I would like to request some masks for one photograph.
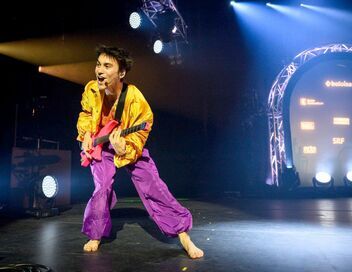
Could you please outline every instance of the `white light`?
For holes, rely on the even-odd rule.
[[[301,130],[315,130],[315,122],[307,121],[302,121],[301,120],[300,125]]]
[[[235,1],[231,1],[230,4],[230,5],[234,7],[236,3]]]
[[[161,40],[157,40],[154,42],[153,49],[156,54],[159,54],[163,49],[163,44]]]
[[[134,29],[136,29],[140,27],[141,23],[141,17],[139,13],[137,12],[132,12],[130,15],[129,20],[130,26]]]
[[[346,177],[351,183],[352,181],[352,171],[348,171],[346,175]]]
[[[314,99],[303,97],[301,97],[300,100],[300,105],[303,106],[319,106],[324,105],[324,102],[318,101]]]
[[[345,140],[345,138],[343,137],[333,137],[332,139],[332,143],[335,145],[340,145],[344,144]]]
[[[172,32],[174,35],[177,31],[177,27],[175,25],[173,29],[172,28]]]
[[[268,6],[272,6],[273,5],[269,2],[265,4]]]
[[[342,80],[344,81],[340,80],[338,81],[330,80],[326,80],[325,82],[325,86],[329,88],[351,88],[352,86],[352,82],[350,81]]]
[[[344,125],[349,126],[350,124],[350,118],[346,117],[333,117],[333,124],[336,125]]]
[[[316,154],[317,152],[317,147],[315,146],[303,146],[303,154]]]
[[[323,183],[329,183],[331,181],[331,177],[328,173],[324,172],[318,172],[317,174],[316,172],[315,178],[318,182]]]
[[[46,176],[43,178],[42,185],[42,191],[46,198],[52,198],[56,196],[58,191],[58,183],[56,179],[52,176]]]

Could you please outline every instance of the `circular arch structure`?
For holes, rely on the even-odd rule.
[[[284,167],[291,168],[293,167],[292,162],[288,162],[286,156],[286,151],[284,137],[283,101],[284,95],[289,82],[293,76],[301,66],[315,58],[322,55],[336,53],[352,53],[352,44],[330,44],[327,45],[306,50],[297,55],[292,62],[283,68],[276,78],[270,90],[268,101],[268,114],[269,132],[270,154],[271,179],[267,181],[268,185],[280,186],[280,175],[284,169]]]

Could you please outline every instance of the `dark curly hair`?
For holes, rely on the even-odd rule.
[[[133,59],[131,58],[130,53],[126,50],[122,48],[118,48],[113,46],[108,46],[101,44],[96,47],[96,53],[98,58],[101,54],[105,54],[108,56],[112,57],[118,62],[120,70],[124,70],[127,72],[126,73],[130,71],[132,67],[133,63]]]

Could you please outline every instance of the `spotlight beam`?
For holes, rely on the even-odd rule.
[[[300,6],[309,10],[313,12],[317,12],[317,13],[325,15],[338,20],[348,21],[350,22],[352,21],[351,19],[352,13],[338,9],[319,6],[309,5],[305,4],[301,4]]]
[[[95,61],[95,57],[92,50],[99,41],[109,41],[112,43],[120,44],[124,47],[129,49],[134,52],[140,52],[140,46],[141,38],[131,39],[122,35],[118,35],[110,30],[106,30],[93,35],[90,33],[72,33],[65,35],[65,39],[61,36],[57,36],[42,38],[37,38],[5,42],[0,42],[0,54],[35,65],[42,65],[44,66],[68,63],[76,63],[90,60]]]
[[[70,81],[78,84],[83,85],[90,80],[95,77],[94,72],[94,68],[95,62],[91,61],[92,62],[84,62],[68,64],[64,64],[47,66],[39,66],[38,69],[39,72]]]

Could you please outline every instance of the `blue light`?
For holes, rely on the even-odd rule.
[[[351,23],[352,21],[351,17],[352,13],[349,11],[342,10],[340,9],[332,8],[317,6],[302,4],[301,5],[301,6],[312,11],[314,11],[320,14],[326,15],[336,20],[341,20],[345,22],[346,21],[349,23]]]
[[[233,8],[234,7],[236,3],[235,1],[231,1],[230,4]]]

